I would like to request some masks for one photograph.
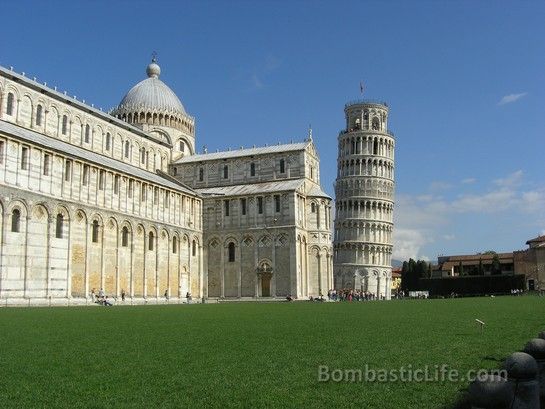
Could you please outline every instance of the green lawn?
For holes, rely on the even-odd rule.
[[[545,298],[529,296],[444,300],[417,300],[358,303],[234,303],[226,304],[96,308],[0,308],[0,408],[153,407],[276,407],[280,408],[303,407],[436,408],[453,401],[466,383],[431,382],[425,383],[352,383],[318,382],[318,365],[347,369],[363,369],[365,364],[375,368],[393,369],[410,365],[414,368],[444,364],[464,372],[470,369],[497,368],[502,358],[519,349],[545,327]],[[483,334],[477,331],[475,317],[488,323]]]

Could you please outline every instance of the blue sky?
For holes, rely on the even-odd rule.
[[[366,1],[344,2],[279,1],[111,2],[10,2],[2,5],[4,18],[0,30],[0,65],[9,66],[107,110],[117,104],[129,88],[143,78],[152,51],[157,50],[163,79],[178,95],[197,122],[197,147],[213,150],[305,139],[310,123],[320,153],[322,185],[333,196],[333,183],[336,176],[337,135],[344,123],[343,103],[359,97],[359,81],[366,82],[365,97],[387,101],[391,108],[389,125],[396,135],[396,217],[395,254],[397,258],[416,257],[436,258],[438,254],[453,254],[488,250],[507,251],[524,248],[526,240],[545,232],[545,1],[482,1]]]

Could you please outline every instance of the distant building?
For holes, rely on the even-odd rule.
[[[463,276],[496,275],[525,275],[526,287],[529,290],[545,289],[545,234],[527,241],[528,249],[524,250],[502,253],[493,253],[493,252],[468,255],[439,256],[437,265],[432,265],[432,278],[442,278]],[[496,255],[499,262],[499,270],[494,272],[494,259]]]
[[[402,267],[392,268],[392,282],[391,289],[392,293],[394,293],[401,289],[401,280],[402,276],[401,273]]]
[[[514,259],[513,252],[508,253],[480,253],[472,255],[439,256],[437,265],[432,267],[432,278],[453,277],[464,275],[490,275],[495,274],[510,275],[514,274]],[[499,271],[494,273],[493,268],[494,257],[497,255],[499,262]]]
[[[545,235],[543,235],[527,241],[526,244],[530,246],[527,250],[517,251],[513,252],[516,272],[526,276],[526,281],[527,289],[531,290],[540,289],[545,289]]]

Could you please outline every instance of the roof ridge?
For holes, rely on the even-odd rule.
[[[162,185],[171,189],[176,189],[189,194],[197,195],[195,189],[171,181],[156,172],[152,172],[136,166],[131,163],[124,162],[88,149],[75,145],[60,139],[53,138],[35,131],[7,121],[0,119],[0,128],[5,132],[13,137],[29,141],[46,149],[59,152],[64,155],[71,157],[83,162],[87,162],[113,170],[128,177],[132,176],[137,179],[143,179],[147,181],[158,185]],[[161,177],[161,181],[153,180]],[[169,183],[176,186],[168,186]]]
[[[258,155],[276,152],[282,152],[282,148],[292,151],[295,150],[304,150],[313,141],[306,140],[298,142],[292,142],[281,144],[261,146],[257,147],[241,148],[237,149],[203,153],[197,153],[193,155],[185,156],[174,162],[179,163],[201,161],[215,159],[224,159],[226,154],[230,157],[236,157],[249,156],[253,154]]]

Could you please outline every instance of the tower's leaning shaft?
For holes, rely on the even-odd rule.
[[[391,267],[394,193],[394,154],[395,140],[387,125],[389,109],[387,104],[368,101],[357,101],[345,105],[346,128],[338,134],[338,172],[335,186],[336,206],[334,241],[334,267],[335,285],[337,289],[351,289],[360,290],[380,299],[389,299],[391,294]]]

